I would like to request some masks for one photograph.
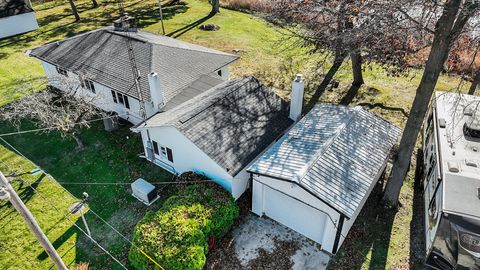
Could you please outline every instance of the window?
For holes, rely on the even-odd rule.
[[[161,152],[163,157],[168,159],[171,162],[173,162],[173,154],[171,149],[167,147],[161,147]]]
[[[222,70],[218,70],[217,73],[221,78],[222,75]]]
[[[92,93],[96,93],[95,87],[93,82],[87,79],[82,79],[81,82],[82,87],[87,89],[91,91]]]
[[[60,67],[56,66],[56,69],[59,74],[64,76],[68,76],[68,74],[67,70],[64,69]]]
[[[127,96],[123,94],[119,93],[116,92],[112,90],[111,92],[113,100],[115,103],[119,103],[125,106],[126,108],[130,109],[129,100]]]
[[[152,141],[154,152],[155,154],[159,155],[159,151],[157,142],[156,141]]]
[[[111,92],[113,100],[115,103],[118,103],[116,95],[116,92],[112,90]]]
[[[161,146],[159,147],[158,143],[157,142],[152,140],[153,150],[155,154],[160,156],[163,158],[164,158],[173,163],[173,153],[171,149],[167,147]]]

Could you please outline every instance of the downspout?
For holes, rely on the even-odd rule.
[[[340,216],[339,223],[337,227],[337,230],[334,244],[332,249],[332,253],[335,254],[339,250],[337,250],[339,247],[340,238],[342,235],[343,226],[345,218],[345,215],[341,214]]]

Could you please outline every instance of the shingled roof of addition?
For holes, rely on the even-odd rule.
[[[211,158],[226,170],[230,175],[235,176],[287,129],[294,122],[288,117],[289,108],[288,103],[283,100],[271,90],[263,85],[256,78],[249,77],[225,82],[168,111],[158,114],[147,120],[143,127],[174,126]]]
[[[159,76],[164,92],[164,98],[166,103],[174,97],[181,93],[184,89],[203,76],[208,75],[238,59],[238,56],[188,43],[164,36],[157,35],[141,30],[126,33],[115,31],[110,27],[81,34],[65,40],[44,45],[32,50],[30,55],[65,69],[84,76],[98,83],[138,99],[139,98],[134,86],[134,81],[127,48],[127,38],[131,39],[136,62],[141,77],[140,84],[143,100],[150,100],[148,77],[149,72],[156,72]]]
[[[400,129],[392,124],[358,107],[354,108],[329,104],[318,104],[247,169],[250,172],[296,183],[312,194],[349,218],[355,213],[364,197],[369,195],[368,190],[387,159],[392,148],[400,134]]]

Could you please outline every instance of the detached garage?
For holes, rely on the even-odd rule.
[[[338,250],[376,183],[384,171],[392,148],[401,133],[399,128],[384,120],[358,107],[354,108],[328,104],[318,104],[283,136],[257,159],[248,169],[252,176],[252,211],[260,216],[265,215],[319,243],[324,251],[335,254]]]

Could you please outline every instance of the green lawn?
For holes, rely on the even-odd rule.
[[[77,229],[73,227],[70,220],[61,218],[67,213],[69,205],[76,201],[66,190],[79,199],[83,191],[89,193],[91,200],[89,204],[90,208],[130,239],[135,224],[147,210],[155,209],[159,204],[149,208],[137,201],[128,193],[129,183],[140,176],[154,183],[172,179],[169,175],[158,167],[137,157],[142,148],[140,138],[132,133],[125,127],[111,133],[102,130],[100,122],[82,133],[87,148],[78,150],[74,141],[70,139],[63,139],[58,134],[40,135],[31,133],[12,137],[8,136],[4,138],[63,185],[64,189],[47,177],[27,175],[23,176],[27,181],[18,189],[50,239],[58,249],[65,262],[71,264],[88,261],[93,266],[120,269],[110,258],[97,248]],[[15,261],[11,269],[47,269],[52,265],[41,251],[41,247],[35,243],[33,236],[24,238],[19,236],[26,234],[30,235],[26,226],[15,226],[23,222],[10,206],[1,203],[0,240],[4,249],[0,256],[0,265],[10,266],[11,262]],[[93,237],[103,246],[127,264],[126,255],[130,246],[127,241],[113,231],[90,211],[85,214],[92,230]],[[36,166],[7,149],[0,147],[0,159],[21,172],[31,171]],[[27,186],[37,180],[34,185],[44,195],[62,210],[57,211],[39,196],[34,194]],[[10,126],[1,124],[0,133],[14,131]],[[118,183],[118,185],[88,185],[88,183]],[[82,221],[77,221],[78,216],[73,216],[72,221],[83,227]],[[9,172],[5,166],[0,169]]]
[[[74,185],[66,183],[98,182],[121,183],[130,182],[140,176],[156,182],[167,180],[169,176],[158,168],[138,158],[137,154],[142,151],[140,140],[125,128],[111,133],[104,132],[99,123],[82,132],[87,148],[79,151],[72,140],[65,140],[55,133],[48,135],[28,134],[4,137],[32,161],[42,167],[77,198],[84,190],[92,196],[91,209],[116,226],[127,238],[131,235],[132,227],[147,209],[132,198],[127,191],[128,185]],[[166,33],[176,38],[228,52],[237,51],[242,58],[233,64],[231,72],[233,77],[253,75],[270,85],[282,96],[287,97],[290,90],[290,81],[295,73],[303,73],[309,84],[307,98],[313,94],[314,87],[319,81],[318,74],[327,73],[329,58],[323,67],[316,64],[326,56],[306,54],[306,50],[297,46],[295,39],[286,39],[283,31],[253,15],[227,10],[223,10],[214,17],[207,17],[210,7],[206,0],[187,0],[188,5],[164,6]],[[9,88],[21,80],[43,76],[43,71],[39,62],[24,55],[25,50],[46,43],[72,36],[78,33],[109,25],[118,17],[116,1],[100,1],[100,8],[92,9],[90,0],[78,0],[77,5],[83,20],[76,24],[67,2],[49,2],[34,5],[41,28],[33,32],[0,41],[0,106],[21,97]],[[362,215],[358,222],[368,229],[355,248],[361,250],[356,268],[375,269],[379,265],[385,268],[401,268],[409,265],[411,254],[411,234],[409,225],[413,216],[413,190],[411,177],[402,190],[402,208],[396,214],[384,215],[375,203],[369,205],[373,210]],[[66,262],[70,264],[86,261],[97,268],[117,268],[116,264],[95,247],[66,220],[26,186],[38,179],[38,175],[25,175],[26,183],[22,186],[17,186],[48,236],[55,243]],[[406,118],[403,109],[407,114],[421,75],[419,71],[403,77],[391,77],[380,67],[373,65],[364,70],[366,84],[348,100],[350,104],[367,103],[381,103],[384,108],[374,107],[373,111],[402,126]],[[12,213],[12,208],[0,203],[0,265],[7,265],[7,269],[47,269],[52,267],[16,213]],[[161,29],[156,0],[125,1],[126,10],[139,19],[141,28],[158,34]],[[87,218],[92,225],[94,237],[111,252],[125,263],[128,243],[109,229],[92,214],[88,213]],[[43,178],[35,183],[38,189],[61,209],[66,209],[75,199],[49,178]],[[339,88],[327,91],[321,96],[323,101],[338,102],[347,95],[351,81],[350,68],[347,60],[337,74],[336,79],[340,81]],[[31,162],[17,156],[7,148],[0,146],[0,159],[21,171],[28,171],[35,167]],[[447,91],[455,89],[460,81],[455,77],[441,76],[437,89]],[[198,29],[199,25],[206,22],[220,25],[220,31],[206,32]],[[0,133],[11,131],[11,126],[0,122]],[[352,255],[347,252],[351,245],[341,250],[339,257]],[[382,231],[382,238],[375,234],[375,230]],[[82,227],[77,217],[70,217]],[[379,221],[379,227],[369,225]]]

